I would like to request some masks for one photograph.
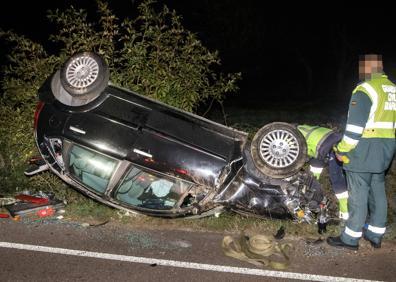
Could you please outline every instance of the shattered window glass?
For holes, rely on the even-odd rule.
[[[100,193],[104,193],[117,164],[117,161],[109,157],[103,155],[99,153],[74,145],[70,153],[69,171],[71,175],[80,180],[84,184],[96,192]]]
[[[160,210],[172,209],[182,196],[188,191],[192,184],[179,179],[161,176],[143,171],[138,168],[133,167],[126,176],[117,190],[115,196],[117,199],[126,204],[134,206]]]

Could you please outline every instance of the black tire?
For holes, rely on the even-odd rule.
[[[103,58],[92,52],[82,52],[74,55],[67,60],[63,65],[60,71],[60,79],[62,86],[71,96],[75,97],[88,98],[86,97],[92,98],[92,96],[99,95],[104,90],[108,83],[109,79],[109,69]]]
[[[298,172],[307,160],[307,149],[305,139],[295,126],[287,123],[278,122],[274,122],[263,127],[256,133],[252,141],[250,151],[254,165],[258,170],[264,174],[274,178],[286,178]]]

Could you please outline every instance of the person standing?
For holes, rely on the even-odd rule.
[[[382,56],[370,54],[359,58],[359,78],[364,81],[356,87],[352,94],[349,106],[348,116],[344,136],[336,148],[336,154],[338,159],[344,162],[343,166],[346,173],[349,197],[348,201],[349,217],[345,227],[340,236],[327,238],[328,245],[358,250],[359,239],[363,236],[373,247],[380,248],[382,238],[386,230],[387,204],[385,189],[385,170],[389,167],[395,152],[396,90],[395,84],[390,81],[383,71]]]

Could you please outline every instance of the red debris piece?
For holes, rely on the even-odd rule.
[[[55,214],[55,209],[51,207],[47,207],[43,209],[42,209],[38,211],[37,210],[37,215],[40,217],[46,217],[51,216]]]
[[[40,156],[34,156],[30,158],[29,161],[30,164],[34,164],[38,161],[41,161],[42,159],[42,157]]]
[[[0,218],[9,218],[10,217],[9,214],[4,213],[0,213]]]
[[[41,198],[33,196],[21,194],[16,196],[15,195],[15,199],[25,202],[33,203],[38,204],[45,204],[49,203],[49,199],[45,198]]]
[[[188,171],[184,169],[178,168],[175,169],[177,173],[178,172],[180,174],[184,174],[184,175],[188,174]]]

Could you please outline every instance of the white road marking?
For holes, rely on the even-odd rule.
[[[32,251],[56,254],[58,254],[94,258],[120,261],[144,264],[155,264],[161,266],[165,266],[201,270],[220,272],[241,274],[280,278],[305,280],[306,281],[327,281],[336,282],[340,281],[351,282],[373,282],[374,280],[355,279],[351,278],[309,274],[290,272],[276,271],[248,268],[234,267],[221,265],[217,265],[198,263],[150,258],[114,254],[106,253],[94,252],[53,247],[25,244],[5,242],[0,242],[0,247],[7,248]]]

